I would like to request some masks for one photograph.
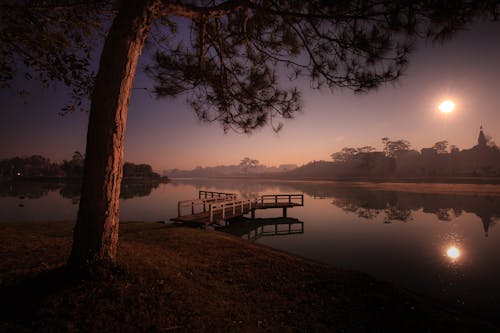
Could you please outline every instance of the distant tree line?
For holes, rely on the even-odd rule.
[[[51,162],[49,159],[39,155],[33,155],[29,157],[14,157],[0,160],[0,174],[2,177],[11,179],[18,177],[37,177],[41,176],[52,177],[60,177],[64,175],[63,166],[64,162],[60,164]]]
[[[0,160],[0,177],[5,179],[16,180],[28,179],[32,180],[45,179],[80,181],[83,176],[83,168],[85,157],[81,152],[75,151],[70,160],[64,160],[60,163],[52,162],[47,158],[40,155],[34,155],[27,157],[15,157]],[[167,177],[161,177],[158,173],[154,172],[151,166],[147,164],[137,164],[125,162],[123,168],[123,180],[128,182],[141,181],[164,181]]]
[[[424,148],[419,152],[411,148],[411,143],[405,139],[392,140],[387,137],[382,138],[382,152],[370,146],[358,147],[345,147],[330,155],[332,162],[326,161],[314,161],[288,173],[287,176],[294,177],[346,178],[351,177],[500,177],[500,150],[491,138],[483,133],[481,128],[477,145],[469,149],[460,150],[457,146],[451,145],[445,140],[436,142],[432,147]]]
[[[299,167],[293,164],[276,167],[269,167],[250,157],[244,157],[238,165],[224,165],[212,167],[203,167],[199,166],[191,170],[182,170],[174,169],[165,172],[172,178],[221,177],[311,178],[342,178],[359,177],[374,178],[397,177],[401,178],[450,177],[500,177],[500,151],[493,140],[481,130],[477,145],[469,149],[460,150],[456,145],[450,145],[447,140],[438,141],[428,148],[423,148],[420,152],[414,149],[409,141],[404,139],[391,139],[387,137],[382,138],[382,150],[378,151],[373,146],[353,147],[345,147],[330,155],[332,161],[314,161]]]
[[[439,221],[450,221],[460,216],[465,212],[472,213],[479,217],[483,228],[485,237],[488,237],[488,229],[500,221],[500,198],[494,197],[479,196],[472,194],[456,196],[452,194],[434,193],[428,193],[424,194],[418,193],[387,191],[358,187],[354,189],[347,187],[335,187],[321,188],[321,192],[306,183],[302,183],[300,190],[311,195],[332,197],[332,204],[340,208],[345,212],[355,214],[358,218],[371,219],[378,219],[386,223],[412,221],[414,213],[421,210],[425,213],[435,215]]]
[[[245,156],[238,165],[221,165],[213,167],[204,167],[198,166],[191,170],[183,170],[175,169],[164,171],[170,177],[176,178],[207,177],[239,177],[265,175],[274,175],[290,171],[298,167],[296,164],[282,164],[278,166],[268,166],[261,164],[259,160]]]
[[[366,146],[358,148],[348,147],[344,147],[339,151],[331,154],[330,156],[334,162],[347,162],[358,158],[364,154],[375,153],[374,155],[382,153],[387,157],[396,157],[399,155],[403,155],[410,151],[419,153],[415,150],[411,150],[411,143],[407,140],[402,139],[396,140],[391,140],[387,137],[382,138],[383,150],[382,152],[377,152],[376,149],[370,146]],[[455,145],[450,145],[446,139],[435,143],[432,147],[423,149],[423,151],[434,150],[436,154],[458,153],[461,150]],[[498,148],[496,144],[490,136],[485,135],[484,138],[485,142],[483,145],[494,151],[498,151]],[[477,146],[481,146],[479,142]]]

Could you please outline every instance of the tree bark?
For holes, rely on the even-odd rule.
[[[84,265],[97,261],[114,262],[116,258],[118,238],[119,204],[120,186],[122,178],[124,143],[124,137],[129,99],[139,57],[150,29],[157,0],[128,0],[123,1],[106,38],[100,60],[99,68],[92,97],[88,128],[83,183],[77,221],[74,231],[74,241],[69,265]]]

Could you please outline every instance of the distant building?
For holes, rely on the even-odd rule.
[[[492,145],[490,146],[483,130],[483,126],[480,127],[477,143],[473,148],[463,150],[459,152],[454,160],[454,165],[457,174],[471,176],[500,176],[500,152],[496,146]]]
[[[455,147],[452,148],[451,153],[439,153],[437,149],[433,148],[423,148],[417,158],[396,159],[398,175],[415,175],[429,177],[469,176],[500,176],[500,152],[497,147],[488,143],[488,140],[481,125],[476,145],[469,149],[465,149],[461,151]]]
[[[282,164],[278,166],[279,171],[283,171],[284,172],[293,170],[297,168],[298,166],[295,164]]]
[[[483,128],[481,124],[480,128],[480,132],[478,138],[478,147],[487,147],[487,141],[485,136],[483,132]]]
[[[424,158],[434,157],[438,155],[437,150],[433,148],[425,148],[421,149],[421,156]]]

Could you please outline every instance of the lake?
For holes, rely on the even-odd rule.
[[[400,190],[396,191],[360,187],[345,183],[238,180],[175,180],[168,184],[148,185],[131,184],[123,186],[120,216],[123,221],[166,221],[177,215],[177,202],[197,197],[198,190],[204,190],[235,193],[246,199],[265,194],[304,194],[304,207],[288,208],[288,216],[304,223],[293,223],[290,227],[259,220],[259,224],[246,221],[235,223],[226,230],[242,237],[274,248],[346,269],[357,270],[456,306],[471,309],[480,315],[495,319],[500,306],[500,290],[497,286],[500,275],[500,229],[496,225],[500,217],[500,194],[494,192],[482,195],[477,193],[420,193],[416,191]],[[15,183],[0,185],[0,221],[12,222],[29,221],[74,220],[76,216],[79,190],[76,185]],[[268,218],[281,216],[281,208],[256,212],[256,218]]]

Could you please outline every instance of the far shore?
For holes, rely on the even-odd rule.
[[[1,178],[0,176],[0,181],[9,182],[31,182],[50,183],[73,184],[79,184],[82,182],[82,178],[78,177],[63,177],[41,176],[32,176],[30,177],[15,177],[11,179],[7,178]],[[136,183],[140,184],[147,183],[166,183],[170,181],[168,177],[163,176],[161,177],[125,177],[122,179],[122,183],[130,184],[134,184]]]
[[[215,180],[219,179],[226,180],[257,180],[290,183],[302,182],[329,183],[344,187],[357,187],[369,190],[420,193],[450,194],[463,195],[487,195],[500,196],[500,178],[466,178],[432,179],[432,182],[427,179],[406,178],[374,179],[361,178],[339,179],[327,179],[307,178],[295,179],[273,178],[225,177],[213,178],[172,178],[171,181],[194,180]]]
[[[451,194],[456,195],[481,195],[500,196],[500,178],[460,177],[462,178],[341,178],[296,178],[296,179],[277,177],[278,178],[266,177],[254,177],[232,176],[230,177],[203,177],[181,178],[171,178],[165,177],[159,178],[123,178],[123,184],[154,184],[167,183],[171,181],[212,181],[223,180],[246,181],[256,181],[288,183],[319,183],[334,184],[340,187],[356,187],[376,191],[390,191],[416,193]],[[0,181],[9,182],[20,182],[74,184],[79,184],[82,179],[50,177],[32,177],[30,178],[19,178],[12,180],[0,179]]]
[[[422,183],[400,182],[386,182],[382,183],[366,182],[350,182],[349,186],[365,188],[370,190],[403,192],[418,193],[450,194],[459,195],[483,195],[500,196],[500,184],[491,184],[459,183]]]

